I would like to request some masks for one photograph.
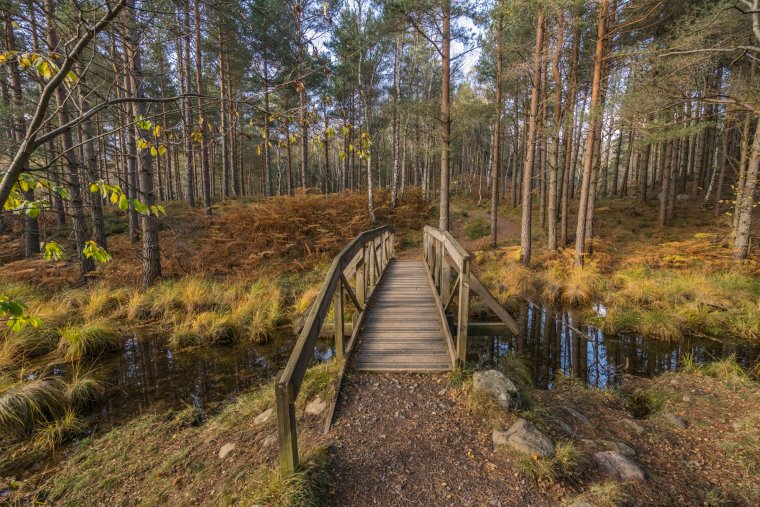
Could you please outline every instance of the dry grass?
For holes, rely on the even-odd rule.
[[[60,340],[58,345],[58,349],[67,361],[76,361],[86,357],[94,357],[100,354],[117,348],[121,340],[120,335],[114,322],[103,318],[97,318],[81,324],[70,324],[61,330]]]
[[[62,412],[66,404],[61,381],[55,378],[46,376],[40,376],[35,379],[27,381],[4,378],[0,378],[0,428],[4,434],[18,438],[30,435],[37,426],[44,424],[53,419]]]

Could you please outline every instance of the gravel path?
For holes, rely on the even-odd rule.
[[[559,501],[550,491],[539,492],[535,483],[515,474],[506,457],[493,453],[489,433],[483,429],[468,411],[464,393],[447,385],[447,376],[427,374],[363,374],[353,373],[342,391],[335,424],[330,434],[332,466],[336,485],[336,504],[340,506],[376,505],[387,506],[461,506],[556,505]]]

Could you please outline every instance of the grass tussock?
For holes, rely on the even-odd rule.
[[[555,454],[551,457],[528,456],[520,453],[518,460],[518,466],[523,472],[532,477],[539,482],[546,483],[552,483],[561,480],[568,480],[575,479],[581,476],[586,462],[585,458],[572,441],[558,441],[555,445]]]
[[[67,409],[62,416],[45,423],[38,429],[34,437],[34,445],[46,450],[53,450],[61,444],[83,433],[85,428],[84,424],[74,410]]]
[[[253,493],[252,501],[256,504],[267,505],[275,507],[319,507],[332,505],[333,478],[329,468],[329,455],[326,447],[322,446],[312,450],[307,455],[298,472],[288,477],[283,477],[278,471],[264,468],[259,471],[259,486]]]
[[[98,318],[81,324],[71,324],[62,329],[58,349],[67,361],[77,361],[87,357],[94,357],[100,354],[118,348],[120,341],[120,335],[113,321],[102,318]]]
[[[17,438],[21,438],[31,435],[35,428],[47,423],[63,412],[66,402],[62,387],[62,382],[58,379],[46,376],[40,376],[35,379],[26,381],[22,380],[4,379],[0,380],[0,429],[5,434]]]
[[[584,502],[599,507],[616,507],[625,503],[629,498],[624,489],[624,485],[617,482],[607,481],[601,483],[591,484],[587,491],[575,498],[576,501]]]

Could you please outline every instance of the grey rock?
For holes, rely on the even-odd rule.
[[[492,436],[495,447],[505,446],[509,446],[521,452],[529,454],[534,454],[541,457],[550,457],[554,455],[554,445],[550,438],[542,433],[530,422],[524,419],[519,419],[506,431],[494,430]]]
[[[517,393],[517,389],[514,384],[501,373],[495,370],[486,370],[488,371],[476,372],[473,376],[473,392],[477,393],[480,392],[484,393],[491,397],[504,407],[509,408],[512,395]]]
[[[644,474],[640,467],[621,453],[616,451],[602,451],[594,454],[594,460],[597,466],[603,475],[612,479],[627,482],[643,482],[645,479]]]
[[[221,459],[225,459],[236,447],[236,444],[232,443],[225,443],[220,449],[218,453],[218,457]]]
[[[688,426],[688,422],[684,417],[671,413],[663,414],[664,419],[680,429],[686,429]]]
[[[635,433],[639,435],[643,435],[646,431],[644,427],[638,423],[630,419],[623,419],[622,422],[627,426],[632,429]]]
[[[263,424],[268,421],[272,414],[273,414],[274,410],[273,408],[269,408],[254,418],[254,425],[259,425]]]
[[[585,416],[579,412],[572,408],[568,406],[564,406],[563,409],[570,415],[579,423],[586,426],[591,426],[590,420]]]
[[[558,418],[552,418],[558,428],[566,435],[570,437],[575,436],[575,432],[572,427],[562,420]]]
[[[273,435],[268,435],[263,441],[262,443],[264,447],[268,447],[272,445],[277,441],[277,437]]]
[[[325,410],[327,406],[326,402],[321,399],[321,397],[317,397],[309,402],[306,406],[305,410],[307,414],[314,415],[320,415]]]
[[[574,502],[568,505],[568,507],[596,507],[596,505],[585,501],[583,500],[575,500]]]
[[[626,444],[621,442],[606,440],[602,439],[596,440],[588,440],[584,439],[583,443],[596,451],[617,451],[627,457],[634,457],[636,454],[635,450]]]

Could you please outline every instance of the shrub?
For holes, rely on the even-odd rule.
[[[486,236],[490,234],[490,224],[481,217],[476,217],[469,220],[464,227],[464,233],[468,240],[475,240]]]

